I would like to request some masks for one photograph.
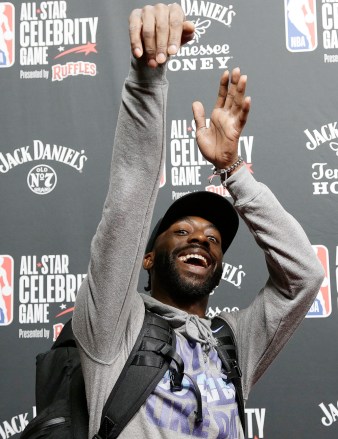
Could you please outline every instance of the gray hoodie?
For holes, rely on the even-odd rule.
[[[91,245],[91,257],[87,276],[78,293],[73,321],[73,329],[78,342],[85,381],[90,420],[89,439],[98,431],[103,407],[132,349],[143,323],[145,307],[169,320],[177,335],[177,351],[184,360],[185,371],[193,377],[201,390],[203,406],[203,424],[195,424],[196,399],[189,380],[183,380],[183,391],[171,393],[167,374],[120,435],[121,438],[177,439],[187,437],[244,439],[240,423],[233,384],[227,384],[215,348],[215,342],[210,327],[210,321],[163,304],[148,296],[138,294],[137,285],[165,155],[165,130],[167,83],[163,66],[153,70],[133,60],[130,72],[124,86],[114,145],[109,188],[101,220]],[[231,325],[237,339],[240,366],[243,372],[243,389],[245,401],[251,389],[290,337],[305,315],[315,298],[323,278],[323,271],[302,228],[282,207],[268,188],[259,182],[243,167],[228,179],[228,189],[234,201],[234,205],[265,254],[269,277],[265,285],[248,308],[221,316]]]

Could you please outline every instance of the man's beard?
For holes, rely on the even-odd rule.
[[[156,277],[161,279],[161,283],[165,284],[165,289],[171,297],[175,298],[178,301],[189,302],[209,295],[219,284],[222,274],[222,264],[217,264],[216,270],[212,271],[202,280],[200,276],[191,273],[189,277],[180,273],[175,262],[178,253],[182,251],[182,248],[169,254],[166,250],[156,254],[153,267],[156,273]],[[199,246],[189,246],[189,248],[202,248]]]

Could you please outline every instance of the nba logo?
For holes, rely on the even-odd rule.
[[[9,325],[13,320],[13,289],[14,267],[14,262],[12,257],[8,255],[0,255],[0,326]]]
[[[324,269],[325,275],[323,282],[320,288],[319,292],[308,313],[306,317],[309,318],[323,318],[328,317],[331,313],[332,309],[331,302],[330,274],[329,267],[329,258],[328,251],[326,247],[322,245],[312,245],[314,250]]]
[[[53,327],[53,341],[57,341],[56,340],[60,334],[64,326],[62,323],[57,323],[59,324],[54,324]]]
[[[15,12],[14,5],[5,1],[4,3],[0,3],[0,68],[9,67],[13,65],[15,57],[14,32]]]
[[[292,52],[303,52],[315,50],[318,44],[317,35],[317,25],[316,0],[284,0],[285,12],[286,45],[286,48]]]

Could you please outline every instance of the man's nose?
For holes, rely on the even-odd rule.
[[[204,245],[205,246],[209,247],[210,245],[208,238],[205,234],[204,231],[198,229],[196,230],[195,230],[189,235],[188,242],[195,243],[199,243]]]

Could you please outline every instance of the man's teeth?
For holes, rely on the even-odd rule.
[[[202,261],[203,261],[204,266],[206,267],[208,266],[208,262],[207,262],[206,258],[201,255],[197,254],[187,254],[189,255],[181,256],[178,259],[184,262],[186,262],[190,259],[198,259]]]

